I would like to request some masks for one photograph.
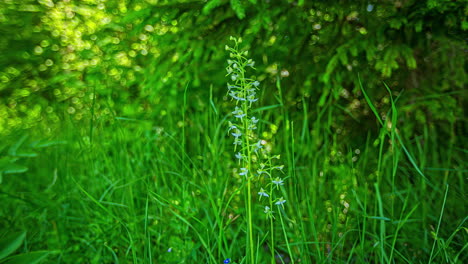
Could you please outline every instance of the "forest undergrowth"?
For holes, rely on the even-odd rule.
[[[381,88],[388,90],[389,104],[377,106],[366,90],[365,80],[360,80],[360,90],[368,105],[370,119],[376,120],[374,128],[357,132],[362,140],[355,140],[331,126],[335,113],[344,109],[331,97],[311,115],[304,99],[302,113],[287,107],[280,76],[273,82],[259,83],[248,71],[254,72],[254,63],[238,45],[241,41],[235,38],[235,46],[227,48],[232,54],[228,66],[228,87],[211,87],[207,98],[199,97],[188,82],[183,93],[173,98],[180,105],[179,112],[172,112],[156,120],[133,119],[115,115],[109,120],[90,119],[78,121],[67,118],[49,134],[37,129],[21,130],[6,136],[0,141],[0,263],[141,263],[464,263],[468,262],[465,190],[467,151],[455,134],[441,135],[430,122],[421,127],[422,134],[404,134],[400,120],[400,99],[406,95],[383,83]],[[214,89],[226,89],[226,97],[213,97]],[[264,104],[265,95],[274,95],[275,104]]]

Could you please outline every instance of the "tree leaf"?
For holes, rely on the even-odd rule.
[[[208,15],[206,14],[210,14],[213,9],[221,5],[221,0],[210,0],[203,8],[203,14]]]
[[[238,17],[238,18],[242,20],[245,16],[245,9],[240,0],[232,0],[230,1],[231,5],[232,9],[233,9]]]

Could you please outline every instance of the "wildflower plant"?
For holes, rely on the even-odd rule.
[[[234,156],[238,164],[238,175],[244,180],[247,215],[246,214],[247,221],[248,243],[246,255],[251,263],[255,263],[255,251],[252,215],[256,213],[252,208],[252,193],[257,194],[259,201],[263,203],[262,210],[257,210],[266,216],[270,223],[270,246],[272,257],[272,263],[274,263],[274,227],[273,223],[274,219],[275,208],[284,207],[286,201],[283,197],[279,195],[285,179],[282,173],[283,165],[275,165],[274,160],[280,160],[280,155],[271,156],[265,146],[267,142],[258,137],[257,126],[260,120],[254,115],[253,106],[258,100],[257,93],[259,89],[260,83],[255,77],[248,77],[247,70],[254,70],[255,63],[252,59],[248,58],[248,51],[241,51],[238,46],[243,40],[232,37],[230,38],[234,43],[233,47],[226,45],[225,48],[229,53],[228,66],[226,67],[227,75],[230,81],[227,84],[227,94],[235,104],[231,120],[228,125],[228,134],[233,137]],[[276,173],[280,171],[281,177]]]

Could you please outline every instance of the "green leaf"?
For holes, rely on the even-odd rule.
[[[4,259],[15,251],[20,247],[24,240],[26,236],[26,232],[24,231],[20,233],[15,233],[8,236],[4,237],[0,240],[0,260]]]
[[[43,148],[51,146],[60,145],[66,144],[67,142],[65,141],[55,140],[53,141],[38,141],[33,143],[32,146],[34,148]]]
[[[208,15],[206,14],[210,14],[213,9],[221,5],[221,0],[210,0],[203,8],[203,14]]]
[[[419,33],[420,32],[422,31],[423,26],[423,22],[424,21],[420,20],[418,21],[414,24],[415,30],[415,31]]]
[[[7,165],[3,168],[0,168],[0,169],[3,173],[8,174],[24,173],[24,172],[28,171],[28,168],[22,165],[14,164],[16,163],[12,163]]]
[[[3,168],[7,167],[10,163],[14,163],[14,162],[19,159],[14,157],[4,156],[6,157],[1,157],[0,160],[0,171],[3,171]]]
[[[384,124],[377,110],[369,97],[364,89],[360,78],[358,74],[358,80],[360,88],[364,96],[366,101],[377,119],[382,127],[384,126]]]
[[[20,147],[21,147],[28,137],[27,133],[26,135],[22,136],[14,145],[12,145],[8,151],[8,154],[12,156],[16,156],[16,153]]]
[[[37,153],[30,151],[23,151],[16,153],[16,156],[19,157],[37,157],[38,155]]]
[[[367,216],[367,218],[374,219],[378,220],[391,221],[391,219],[386,217],[374,216]]]
[[[9,259],[5,264],[34,264],[38,263],[43,260],[49,255],[49,251],[36,251],[34,252],[30,252],[22,254],[17,255]]]
[[[276,104],[274,105],[270,105],[257,108],[252,111],[254,112],[262,112],[262,111],[274,109],[283,106],[280,104]]]
[[[412,69],[416,69],[417,66],[416,61],[414,58],[415,57],[407,57],[406,60],[408,68]]]
[[[464,20],[465,21],[462,21],[461,25],[461,29],[465,31],[466,30],[468,30],[468,21]]]
[[[230,1],[231,5],[232,9],[233,9],[238,17],[238,18],[242,20],[245,16],[245,9],[243,5],[242,5],[240,0],[232,0]]]

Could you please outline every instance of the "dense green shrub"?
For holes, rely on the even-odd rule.
[[[261,62],[259,69],[261,79],[273,85],[278,77],[288,89],[284,92],[288,108],[301,112],[303,101],[308,104],[309,115],[317,115],[329,100],[340,107],[325,110],[333,113],[334,120],[329,122],[329,128],[346,134],[353,133],[357,124],[368,126],[369,113],[357,84],[359,75],[384,112],[388,107],[389,99],[381,81],[386,81],[396,95],[403,94],[400,104],[405,105],[401,121],[408,132],[417,131],[423,122],[438,122],[437,128],[450,135],[448,128],[463,117],[462,105],[466,97],[462,92],[466,81],[465,57],[466,53],[467,7],[460,1],[252,1],[97,1],[76,2],[64,1],[3,1],[0,7],[1,28],[3,37],[0,43],[1,58],[0,111],[2,118],[0,130],[5,133],[16,127],[29,127],[39,120],[59,121],[67,113],[77,120],[90,118],[91,112],[98,117],[114,113],[119,116],[147,118],[161,116],[177,110],[177,104],[167,98],[179,97],[187,83],[198,97],[208,93],[211,83],[217,96],[223,93],[223,73],[219,70],[223,62],[222,47],[230,35],[242,36],[247,47],[255,52],[256,60]],[[94,92],[98,101],[93,106]],[[274,102],[271,95],[267,101]]]

